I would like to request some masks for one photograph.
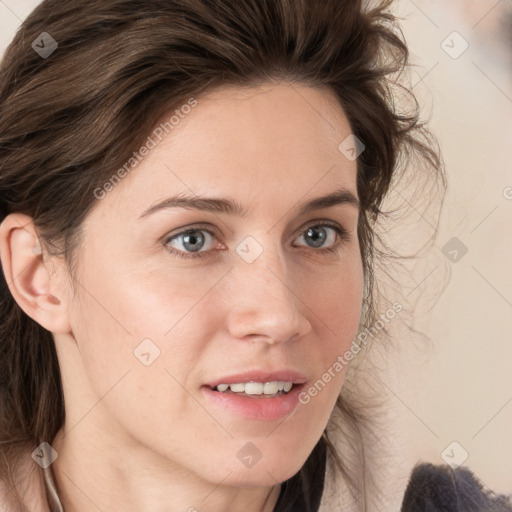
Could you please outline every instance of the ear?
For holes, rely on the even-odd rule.
[[[67,304],[67,289],[61,272],[54,270],[53,260],[44,261],[37,231],[32,218],[24,214],[14,213],[8,215],[0,225],[0,258],[5,279],[10,291],[20,308],[30,317],[44,328],[53,333],[67,333],[71,331],[68,317]]]

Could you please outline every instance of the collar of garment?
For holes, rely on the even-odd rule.
[[[53,473],[50,465],[49,467],[43,469],[45,484],[46,482],[47,497],[49,506],[51,512],[64,512],[60,499],[58,495],[56,487]]]

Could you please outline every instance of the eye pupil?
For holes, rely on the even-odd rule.
[[[321,228],[309,228],[307,231],[307,237],[311,237],[312,240],[315,245],[315,247],[320,247],[324,243],[326,238],[325,229]],[[314,234],[315,232],[320,234],[316,235]]]
[[[183,235],[183,244],[186,249],[196,253],[201,248],[204,243],[204,236],[198,235],[199,231],[194,231]],[[197,242],[199,239],[200,243],[198,245]]]

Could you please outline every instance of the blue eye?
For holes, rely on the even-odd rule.
[[[337,227],[329,225],[318,225],[309,227],[301,236],[301,238],[307,239],[311,240],[313,244],[313,248],[317,248],[323,245],[327,239],[332,241],[330,242],[336,242],[337,238],[337,234],[342,235]]]
[[[200,258],[206,256],[210,253],[216,236],[211,230],[197,226],[172,236],[164,242],[170,254],[178,258]],[[323,253],[337,253],[340,244],[344,241],[350,241],[350,236],[347,230],[335,224],[328,224],[324,223],[310,226],[303,232],[299,238],[303,238],[311,241],[313,245],[309,246],[316,252]],[[184,248],[177,250],[170,245],[176,241]],[[327,241],[331,243],[330,247],[321,248]],[[207,249],[204,248],[206,244]]]
[[[178,257],[184,258],[203,257],[205,251],[200,251],[204,247],[206,239],[216,237],[210,230],[198,228],[191,228],[186,231],[173,236],[166,241],[166,245],[168,248],[170,253]],[[169,247],[170,243],[178,239],[185,250],[185,252],[182,250],[176,250]]]

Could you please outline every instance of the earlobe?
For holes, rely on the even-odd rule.
[[[44,261],[38,235],[32,218],[26,215],[17,213],[8,215],[0,225],[0,258],[4,275],[10,291],[17,303],[27,315],[47,330],[56,333],[65,333],[70,332],[66,301],[64,299],[64,290],[56,272],[49,272],[51,261]]]

